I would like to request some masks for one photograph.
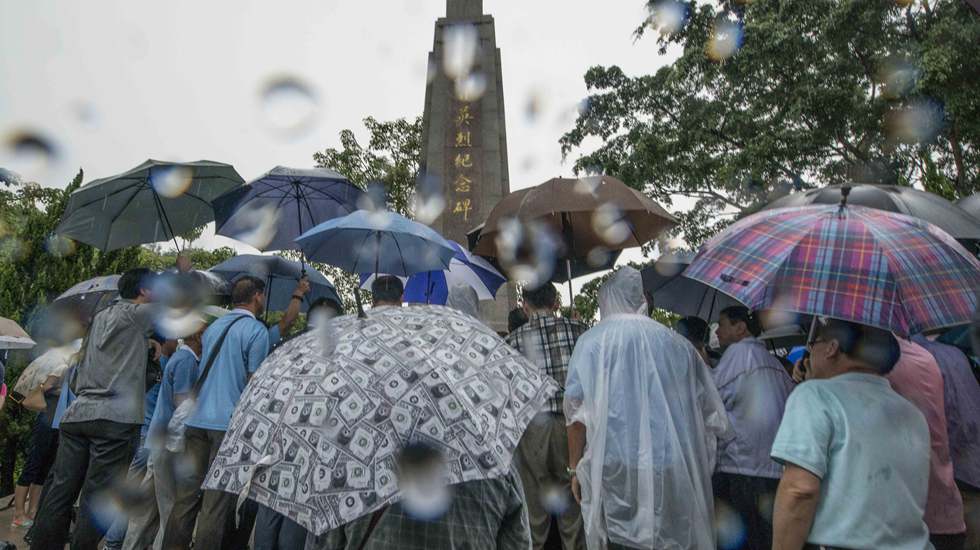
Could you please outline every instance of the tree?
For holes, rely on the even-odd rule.
[[[573,128],[560,139],[565,155],[598,137],[603,144],[575,161],[575,171],[601,171],[615,175],[670,206],[676,195],[695,200],[693,208],[679,214],[685,239],[694,248],[737,216],[793,189],[853,181],[918,185],[952,198],[970,195],[980,187],[980,100],[974,86],[980,78],[980,20],[962,0],[897,1],[893,0],[816,0],[798,3],[778,0],[723,0],[719,2],[650,2],[652,17],[635,31],[638,40],[658,29],[655,40],[661,54],[677,49],[681,57],[652,75],[628,76],[618,67],[592,67],[584,77],[590,93]]]
[[[341,149],[330,148],[314,154],[315,165],[332,169],[348,177],[353,184],[363,189],[373,183],[383,183],[388,207],[395,212],[412,217],[412,200],[422,158],[422,117],[411,119],[402,118],[382,123],[369,116],[362,121],[370,136],[366,148],[358,142],[353,130],[345,129],[340,134]],[[314,263],[336,286],[346,311],[355,311],[354,292],[359,285],[357,277],[332,266]],[[368,296],[362,293],[362,300]]]

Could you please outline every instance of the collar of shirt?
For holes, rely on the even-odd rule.
[[[529,322],[531,320],[543,318],[553,318],[557,316],[551,312],[532,312],[528,317]]]
[[[243,308],[235,308],[231,311],[234,312],[238,312],[243,313],[255,319],[255,314],[248,310]]]
[[[185,344],[181,343],[178,347],[177,349],[178,351],[182,349],[184,349],[188,351],[194,356],[195,360],[200,361],[200,358],[197,353],[195,353],[193,349]]]

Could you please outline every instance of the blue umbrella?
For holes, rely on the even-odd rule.
[[[299,262],[272,255],[237,255],[213,267],[209,271],[229,281],[244,275],[253,275],[266,281],[267,311],[284,311],[288,306],[297,283],[304,272],[304,266]],[[338,304],[342,304],[333,284],[320,272],[307,267],[305,273],[310,283],[310,289],[301,305],[301,311],[307,311],[311,303],[320,297],[324,297]]]
[[[448,269],[419,273],[409,277],[405,283],[405,301],[413,303],[423,303],[444,305],[448,298],[449,286],[465,285],[475,289],[479,300],[493,300],[499,287],[506,283],[506,278],[488,262],[482,258],[466,251],[462,246],[453,241],[448,241],[456,251]],[[374,279],[375,274],[361,274],[362,288],[369,288]]]
[[[217,234],[235,238],[255,229],[255,213],[267,209],[278,212],[269,242],[259,248],[263,251],[297,249],[295,239],[319,223],[347,215],[356,210],[358,201],[363,196],[363,191],[352,185],[346,177],[332,170],[324,168],[300,169],[277,166],[255,180],[220,197],[213,202],[215,213]]]

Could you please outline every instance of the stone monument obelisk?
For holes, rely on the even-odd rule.
[[[509,190],[509,182],[500,51],[496,46],[493,16],[483,14],[482,0],[447,0],[447,15],[436,21],[433,50],[429,54],[430,77],[426,90],[423,129],[424,152],[421,170],[426,178],[440,182],[446,205],[442,213],[431,225],[445,237],[466,245],[466,233],[484,221],[494,206]],[[500,288],[496,302],[482,302],[481,308],[482,319],[497,331],[506,331],[507,312],[516,305],[515,286],[508,284]],[[451,57],[468,48],[473,52],[471,63],[467,74],[448,74],[446,69],[459,59],[446,59],[446,47],[454,48]],[[468,42],[455,45],[452,40]]]

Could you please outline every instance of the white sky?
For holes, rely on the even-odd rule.
[[[362,117],[373,116],[381,120],[420,115],[423,110],[427,55],[432,46],[434,21],[445,13],[445,0],[311,0],[247,1],[41,0],[0,0],[0,163],[48,186],[65,186],[79,166],[85,169],[86,181],[124,171],[151,157],[164,160],[214,160],[233,164],[247,181],[276,165],[312,166],[312,152],[339,144],[338,135],[343,128],[360,128]],[[618,64],[629,74],[651,73],[670,60],[659,56],[652,36],[635,43],[631,32],[645,16],[644,0],[484,0],[484,11],[493,15],[502,56],[511,188],[532,186],[558,175],[571,175],[571,161],[562,165],[558,138],[573,125],[575,105],[587,94],[582,77],[589,66]],[[287,136],[270,128],[261,92],[265,84],[278,76],[294,77],[315,92],[317,111],[305,133]],[[59,154],[46,165],[13,156],[7,145],[10,136],[23,131],[41,134],[55,146]],[[533,96],[539,98],[540,114],[530,121],[525,108]],[[214,236],[199,243],[214,246],[234,242]]]

